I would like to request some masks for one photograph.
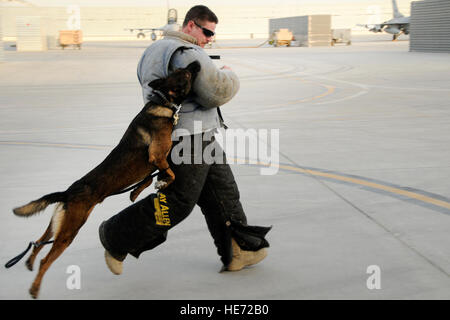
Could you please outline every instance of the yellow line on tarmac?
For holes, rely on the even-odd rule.
[[[426,196],[413,192],[404,190],[397,188],[359,179],[342,176],[334,174],[305,169],[299,169],[304,171],[309,174],[315,175],[342,181],[348,182],[373,188],[404,196],[424,202],[434,204],[434,205],[450,209],[450,203],[445,201],[440,200]],[[298,171],[299,168],[292,167],[286,166],[286,169],[291,170]],[[279,168],[284,167],[283,165]]]
[[[284,103],[273,105],[273,107],[283,106],[288,105],[307,102],[322,98],[333,93],[337,87],[333,86],[327,85],[321,83],[303,79],[297,76],[281,75],[280,78],[287,79],[291,79],[299,81],[304,83],[317,85],[323,87],[327,89],[324,93],[308,98],[297,100],[291,101]],[[266,73],[279,76],[277,75],[279,74],[275,72],[266,68],[256,67],[240,62],[233,61],[233,63],[243,66],[249,69],[253,69],[253,70],[266,72]]]
[[[301,103],[308,102],[314,100],[319,99],[331,94],[335,91],[336,87],[315,82],[296,77],[293,77],[293,79],[300,81],[304,83],[309,83],[316,84],[320,86],[324,87],[328,90],[327,91],[319,95],[313,97],[300,100],[294,101],[288,104]]]
[[[294,171],[315,176],[319,176],[335,180],[347,182],[354,184],[365,186],[376,189],[418,200],[423,202],[432,204],[443,208],[450,209],[450,203],[446,201],[440,200],[420,194],[413,192],[404,190],[397,188],[376,183],[360,179],[343,176],[335,174],[318,171],[314,170],[306,169],[285,165],[274,165],[272,166],[291,171]],[[269,164],[265,163],[258,162],[255,164],[265,166],[270,166]],[[234,159],[240,162],[249,162],[243,159]]]
[[[446,201],[440,200],[427,196],[413,192],[364,180],[331,173],[322,172],[316,170],[304,169],[287,165],[273,165],[266,163],[258,162],[258,161],[253,164],[267,167],[271,166],[290,171],[298,172],[315,176],[319,176],[331,179],[369,187],[380,190],[414,199],[448,209],[450,209],[450,203]],[[0,144],[7,145],[29,145],[34,146],[57,147],[65,147],[93,149],[100,150],[111,148],[108,146],[77,145],[58,143],[23,142],[5,141],[0,141]],[[249,162],[247,159],[235,158],[231,160],[241,163],[246,164]]]
[[[323,98],[331,94],[335,91],[336,87],[319,83],[292,76],[289,76],[284,78],[285,79],[289,78],[300,81],[304,83],[308,83],[313,84],[326,88],[326,91],[318,95],[312,97],[296,100],[280,103],[268,106],[269,107],[281,107],[291,105],[308,102],[319,99]]]

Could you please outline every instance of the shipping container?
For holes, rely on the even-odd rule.
[[[31,16],[17,16],[16,19],[16,33],[17,31],[16,39],[17,51],[42,51],[47,50],[47,41],[44,29],[41,23],[41,17]]]
[[[425,1],[416,1],[411,3],[410,36],[410,51],[427,52],[450,52],[450,0],[427,0]]]
[[[294,40],[299,43],[300,46],[312,47],[317,46],[331,46],[331,41],[332,37],[331,30],[331,15],[310,15],[306,16],[303,16],[269,19],[269,34],[271,35],[280,29],[287,29],[293,33]]]

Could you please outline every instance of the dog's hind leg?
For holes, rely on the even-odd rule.
[[[62,211],[58,226],[53,226],[53,229],[55,240],[52,247],[46,257],[41,260],[38,273],[29,291],[30,295],[34,298],[37,298],[39,291],[42,279],[45,273],[51,265],[71,243],[86,220],[94,206],[89,208],[84,204],[69,204],[66,210]]]
[[[73,231],[72,233],[68,234],[65,233],[63,237],[58,236],[55,240],[52,247],[49,252],[45,258],[41,260],[40,265],[39,271],[29,291],[32,298],[36,299],[38,295],[42,279],[45,273],[51,265],[62,253],[70,244],[75,237],[77,232]]]
[[[36,243],[44,242],[50,240],[51,238],[59,227],[61,221],[64,217],[65,211],[64,207],[64,203],[60,202],[55,208],[55,211],[49,225],[47,229],[40,239],[37,240]],[[34,247],[32,253],[26,262],[27,268],[32,272],[34,261],[37,255],[43,247],[43,245],[39,245]]]
[[[43,246],[44,245],[34,246],[31,254],[25,263],[28,270],[33,271],[33,266],[35,259],[37,255],[43,247]],[[37,243],[44,242],[50,240],[53,235],[52,228],[52,220],[43,235],[35,242]]]

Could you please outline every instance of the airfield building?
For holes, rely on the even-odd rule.
[[[423,52],[450,52],[450,24],[448,23],[450,20],[450,1],[446,0],[427,0],[423,1],[415,1],[411,3],[410,37],[410,51]]]

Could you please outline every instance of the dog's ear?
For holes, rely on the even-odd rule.
[[[162,84],[163,86],[164,80],[162,79],[157,79],[152,81],[147,85],[150,87],[154,89],[156,89],[161,88]]]
[[[189,64],[189,65],[185,68],[189,71],[193,74],[194,74],[198,73],[201,69],[201,65],[200,64],[197,60],[193,62]]]

